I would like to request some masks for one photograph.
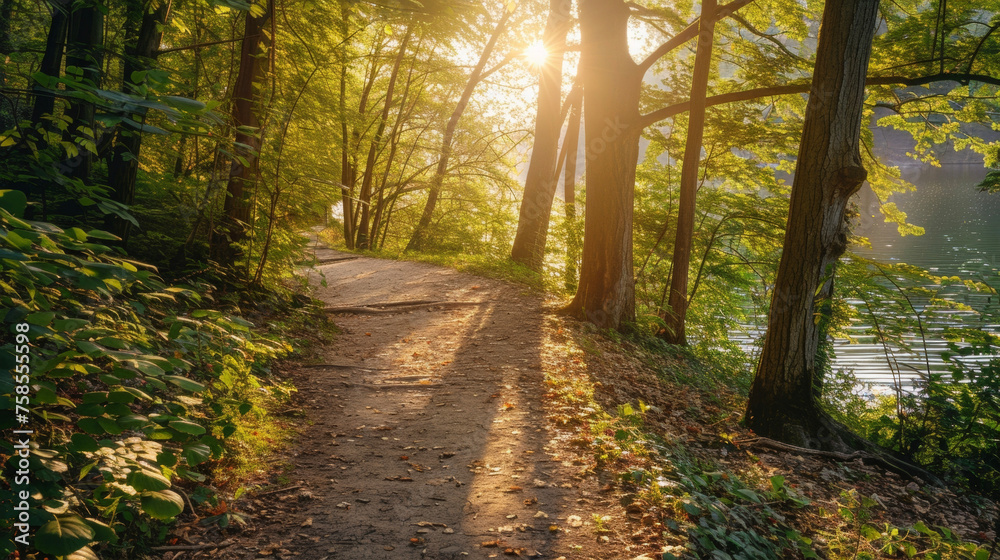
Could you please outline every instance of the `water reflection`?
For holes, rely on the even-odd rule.
[[[895,195],[892,199],[907,216],[907,221],[926,229],[923,236],[900,236],[895,225],[885,223],[878,212],[878,203],[870,188],[864,187],[859,201],[862,217],[854,232],[871,240],[871,248],[856,247],[852,250],[860,256],[888,263],[903,262],[929,270],[935,275],[963,277],[985,282],[997,288],[1000,283],[1000,196],[981,193],[974,187],[984,179],[987,171],[980,165],[947,165],[942,167],[914,166],[902,168],[902,178],[916,185],[918,191]],[[924,316],[925,332],[923,337],[916,333],[904,339],[914,350],[908,351],[892,345],[883,345],[865,324],[854,325],[848,330],[858,337],[856,345],[844,340],[837,340],[834,368],[854,371],[860,381],[891,385],[899,378],[904,386],[911,386],[920,372],[946,370],[939,354],[948,348],[940,334],[948,327],[968,326],[1000,332],[995,315],[997,307],[996,295],[972,291],[959,284],[941,290],[942,298],[968,305],[972,310],[931,311]],[[916,310],[923,313],[928,301],[915,301]]]

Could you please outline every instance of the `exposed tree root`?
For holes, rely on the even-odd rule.
[[[826,457],[841,461],[850,461],[858,459],[870,461],[894,473],[910,478],[918,478],[938,486],[944,486],[944,482],[937,476],[923,468],[893,455],[891,452],[856,434],[821,410],[808,427],[787,423],[782,434],[790,440],[803,443],[805,445],[795,445],[783,442],[767,437],[761,437],[745,442],[749,445],[768,447],[773,449],[795,453]]]
[[[334,263],[345,261],[355,260],[361,258],[360,256],[347,256],[345,257],[340,257],[330,258],[318,260],[315,263],[316,266]]]
[[[390,314],[420,309],[447,308],[483,305],[488,302],[453,302],[431,301],[416,301],[414,302],[397,302],[370,304],[362,306],[328,307],[324,309],[324,313],[333,314]]]

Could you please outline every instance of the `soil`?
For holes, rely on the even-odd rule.
[[[162,558],[357,560],[438,558],[657,559],[662,551],[684,543],[683,535],[666,536],[660,511],[655,518],[631,505],[613,470],[596,468],[584,412],[554,395],[551,376],[587,380],[604,409],[639,400],[657,406],[645,419],[647,427],[710,462],[762,479],[779,472],[816,503],[835,512],[839,492],[852,487],[867,495],[877,493],[885,506],[874,518],[903,525],[922,519],[958,527],[962,535],[983,541],[992,539],[993,506],[984,509],[945,490],[931,490],[859,462],[845,466],[828,459],[733,446],[731,441],[753,438],[737,426],[738,415],[716,396],[663,382],[635,348],[588,333],[586,325],[556,315],[556,303],[526,288],[426,264],[367,258],[316,246],[317,264],[309,273],[315,296],[337,312],[333,319],[342,332],[309,362],[284,368],[298,388],[298,404],[305,412],[298,438],[284,459],[291,469],[283,487],[241,499],[237,506],[250,524],[232,533],[182,533],[177,545],[190,549],[164,552]],[[790,512],[808,524],[818,543],[838,529],[810,511]]]
[[[548,339],[558,328],[541,295],[516,286],[425,264],[374,259],[317,248],[319,265],[309,274],[317,297],[329,306],[350,311],[333,317],[341,332],[333,345],[321,351],[316,364],[304,364],[292,373],[308,418],[288,460],[294,467],[290,490],[258,497],[242,507],[253,523],[235,542],[210,556],[221,558],[357,559],[538,557],[611,558],[630,557],[612,531],[596,535],[592,515],[613,515],[620,508],[595,475],[584,476],[580,449],[568,456],[560,443],[560,428],[547,419],[543,363]],[[415,307],[384,304],[428,301]]]

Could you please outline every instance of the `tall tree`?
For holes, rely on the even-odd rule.
[[[510,257],[536,271],[541,271],[552,204],[558,177],[556,162],[559,136],[562,123],[560,112],[563,60],[567,34],[570,26],[570,2],[563,0],[550,0],[548,17],[543,36],[546,59],[539,67],[539,87],[533,143],[520,210],[517,230]]]
[[[89,0],[75,6],[70,15],[68,26],[68,37],[66,57],[66,68],[74,67],[80,70],[82,81],[88,85],[97,88],[101,87],[104,49],[104,9],[97,0]],[[77,137],[85,142],[71,174],[75,177],[86,180],[90,179],[98,142],[95,104],[91,100],[73,99],[67,112],[79,133]]]
[[[575,290],[577,285],[577,265],[580,249],[580,242],[577,229],[576,186],[577,165],[580,131],[582,116],[582,99],[570,107],[569,122],[564,142],[566,152],[564,186],[564,194],[566,225],[566,246],[565,285],[568,290]]]
[[[605,328],[620,328],[623,323],[634,320],[634,290],[632,244],[632,222],[635,176],[641,130],[639,106],[641,72],[629,53],[627,29],[631,8],[622,0],[580,0],[581,47],[580,75],[584,90],[587,208],[584,224],[583,258],[578,291],[566,311]]]
[[[131,205],[134,201],[140,149],[142,137],[140,131],[119,128],[108,172],[112,198],[122,204]],[[156,49],[160,45],[162,30],[168,11],[168,2],[161,2],[153,11],[143,11],[140,24],[132,45],[126,47],[123,82],[134,88],[138,86],[133,77],[134,73],[149,69],[156,56]],[[114,215],[107,215],[106,220],[106,228],[127,242],[130,225],[128,221]],[[143,120],[144,115],[139,117],[139,122]],[[142,1],[137,8],[142,9]]]
[[[224,213],[221,229],[213,239],[213,256],[220,264],[231,267],[239,256],[238,245],[246,238],[252,203],[252,193],[258,173],[258,159],[261,146],[261,135],[257,104],[259,96],[255,94],[255,85],[264,73],[266,58],[261,55],[268,49],[273,48],[274,37],[267,28],[272,20],[274,12],[274,0],[268,0],[265,7],[254,4],[252,9],[246,13],[245,30],[240,53],[239,68],[232,97],[233,101],[233,124],[236,130],[235,137],[237,158],[232,161],[224,206]]]
[[[716,0],[702,0],[699,33],[692,80],[686,144],[682,166],[674,251],[673,250],[671,283],[667,309],[663,311],[664,325],[659,335],[672,344],[686,344],[685,317],[689,301],[688,286],[690,259],[694,229],[695,203],[705,121],[707,88],[711,66],[715,21]]]
[[[394,99],[394,91],[401,64],[407,53],[407,49],[413,30],[408,26],[405,34],[399,45],[397,55],[392,67],[376,131],[370,143],[365,169],[363,173],[359,204],[361,205],[360,219],[357,229],[355,248],[367,250],[370,246],[372,233],[369,228],[369,224],[371,216],[372,186],[375,177],[376,167],[376,157],[382,147],[383,137]]]
[[[580,280],[576,295],[565,311],[603,327],[617,329],[634,319],[634,279],[632,273],[632,225],[635,178],[639,140],[643,129],[661,120],[657,111],[644,115],[639,112],[639,94],[645,73],[662,57],[697,36],[699,27],[696,21],[657,48],[638,65],[631,57],[628,45],[628,25],[634,4],[621,0],[580,0],[581,54],[580,73],[584,89],[585,131],[587,161],[586,176],[588,208],[599,208],[600,212],[586,212]],[[713,17],[718,21],[753,0],[734,0],[715,11]]]
[[[823,13],[815,67],[791,194],[788,222],[770,309],[767,334],[746,410],[746,424],[758,434],[806,447],[835,449],[846,447],[840,429],[821,410],[813,389],[820,332],[816,315],[820,304],[816,293],[833,275],[837,261],[847,247],[845,213],[849,197],[858,190],[867,176],[858,150],[866,76],[878,12],[878,0],[828,0]]]
[[[55,77],[60,75],[64,50],[66,42],[70,7],[72,2],[68,0],[50,0],[49,4],[52,14],[46,40],[45,50],[40,65],[39,72],[47,76]],[[55,105],[55,94],[36,83],[34,86],[35,96],[32,114],[32,122],[40,123],[43,115],[53,113]]]
[[[499,68],[499,65],[486,71],[486,66],[499,39],[506,29],[513,12],[512,3],[504,11],[489,38],[476,65],[471,72],[462,94],[447,123],[442,137],[440,153],[436,169],[432,178],[427,200],[418,223],[407,245],[405,250],[421,250],[439,197],[443,186],[443,182],[448,173],[454,135],[461,117],[468,105],[473,92],[477,85]]]

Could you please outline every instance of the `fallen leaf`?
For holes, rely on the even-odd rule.
[[[580,516],[575,515],[571,515],[567,517],[567,523],[572,527],[579,527],[583,525],[583,522]]]
[[[495,548],[501,546],[502,542],[502,541],[498,539],[498,540],[489,541],[485,541],[480,544],[481,547],[486,548]]]
[[[311,518],[307,518],[304,522],[302,522],[300,526],[303,527],[311,527],[313,524],[313,518],[309,517]]]
[[[513,485],[515,486],[511,486],[506,490],[504,490],[504,492],[509,493],[514,493],[523,491],[523,488],[519,486]]]
[[[409,456],[405,455],[401,455],[400,458],[400,460],[404,461],[408,461],[409,460]]]
[[[336,505],[338,506],[335,507],[342,509],[348,509],[350,508],[350,504],[347,502],[342,502]]]

